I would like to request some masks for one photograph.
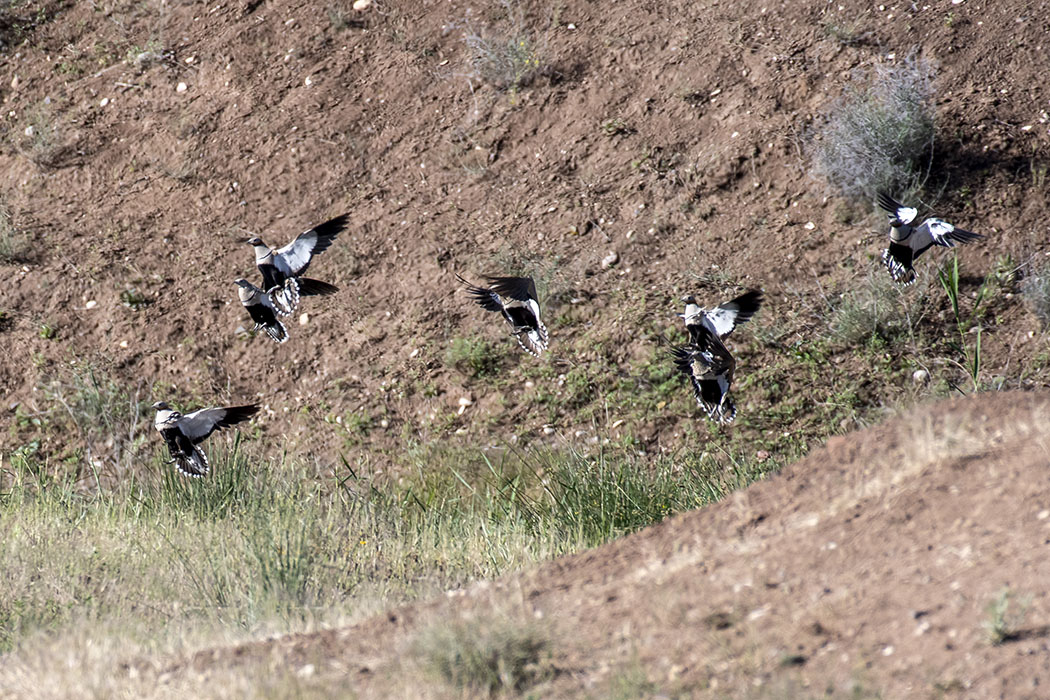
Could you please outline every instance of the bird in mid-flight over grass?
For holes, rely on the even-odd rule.
[[[671,355],[680,372],[689,378],[697,402],[705,411],[710,418],[723,425],[731,423],[736,415],[736,407],[729,392],[732,382],[736,364],[724,341],[732,332],[736,326],[751,319],[762,303],[762,293],[757,290],[751,290],[711,310],[702,309],[691,294],[681,299],[686,303],[685,313],[681,314],[690,337],[690,342],[683,346],[671,348]]]
[[[288,332],[284,324],[279,318],[270,296],[261,289],[253,285],[245,279],[241,278],[234,281],[238,286],[238,295],[242,304],[248,311],[255,324],[253,331],[263,329],[268,336],[277,343],[285,343],[288,339]]]
[[[281,316],[287,316],[297,309],[301,295],[327,295],[338,291],[338,287],[321,281],[302,277],[311,263],[313,257],[327,250],[339,233],[346,228],[349,215],[343,214],[305,231],[284,247],[272,250],[258,237],[253,237],[246,241],[254,247],[257,265],[263,277],[263,289],[270,295],[274,309]]]
[[[889,216],[890,230],[889,234],[890,244],[883,252],[882,259],[894,281],[907,285],[914,283],[917,277],[912,264],[916,258],[932,246],[954,247],[956,243],[969,243],[984,236],[960,229],[938,218],[928,218],[919,225],[914,224],[918,213],[917,209],[904,206],[884,192],[878,192],[877,203]]]
[[[540,311],[535,284],[531,277],[506,277],[484,276],[489,286],[485,287],[474,286],[457,274],[457,279],[464,284],[469,295],[484,309],[494,312],[500,312],[512,329],[512,333],[524,350],[537,357],[548,347],[549,337],[548,332],[540,317]]]
[[[184,415],[170,408],[166,402],[161,401],[152,405],[157,412],[155,419],[155,427],[164,439],[173,463],[181,474],[192,477],[201,478],[209,472],[209,465],[205,453],[198,445],[216,430],[227,427],[248,419],[258,411],[258,405],[248,405],[201,409]]]

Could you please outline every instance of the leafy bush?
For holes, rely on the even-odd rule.
[[[833,186],[850,198],[870,198],[880,189],[899,192],[918,189],[923,178],[923,170],[929,167],[935,135],[932,69],[928,62],[913,55],[893,66],[877,66],[870,74],[858,77],[829,111],[819,129],[813,151],[816,169]]]

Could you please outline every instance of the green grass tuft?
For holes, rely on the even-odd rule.
[[[427,629],[417,641],[418,652],[429,667],[447,682],[459,688],[491,695],[502,691],[521,692],[552,676],[553,668],[550,662],[550,639],[533,624],[522,624],[508,619],[491,619],[453,625],[440,624]]]

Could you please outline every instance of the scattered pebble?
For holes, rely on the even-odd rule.
[[[816,227],[814,222],[807,222],[803,227],[807,230],[814,230]]]
[[[615,264],[619,261],[619,257],[616,251],[610,251],[608,255],[602,259],[600,264],[602,269],[607,269]]]
[[[188,88],[187,84],[184,82],[179,82],[177,85],[176,90],[178,93],[182,93],[186,91]]]
[[[351,7],[356,11],[363,11],[369,8],[372,4],[372,0],[356,0]]]
[[[546,435],[550,435],[554,434],[555,430],[555,428],[549,425],[544,425],[542,429],[543,433]]]
[[[33,136],[34,132],[35,132],[34,127],[31,125],[26,127],[24,131],[25,135],[30,137]]]
[[[309,314],[304,312],[300,315],[299,320],[299,326],[303,326],[307,325],[309,321]]]
[[[914,383],[919,384],[927,382],[929,378],[929,372],[924,369],[918,369],[913,373],[912,378]]]
[[[97,301],[95,300],[88,300],[85,305],[85,309],[92,309],[96,307],[97,305]]]
[[[119,343],[119,347],[125,349],[129,347],[129,342],[126,340],[124,340]]]
[[[110,102],[110,98],[104,98],[100,101],[99,106],[103,108],[107,106]]]

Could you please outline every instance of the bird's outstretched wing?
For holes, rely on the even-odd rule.
[[[227,427],[245,420],[256,413],[259,407],[255,405],[244,405],[239,406],[201,409],[185,415],[178,423],[178,429],[188,438],[195,443],[201,442],[215,430]]]
[[[456,278],[464,285],[468,294],[483,308],[488,311],[500,312],[503,307],[502,303],[499,297],[493,290],[473,285],[468,282],[457,273]]]
[[[535,284],[531,277],[505,277],[485,276],[493,291],[502,296],[524,302],[530,300],[538,300]]]
[[[918,211],[914,208],[906,207],[891,197],[884,191],[877,192],[877,202],[880,207],[894,218],[899,220],[905,224],[911,223],[917,215]]]
[[[720,338],[726,338],[739,324],[749,321],[759,308],[763,300],[762,292],[758,290],[750,290],[736,298],[719,306],[713,310],[705,313],[712,326]]]
[[[343,214],[301,233],[297,238],[287,245],[274,251],[274,265],[285,274],[291,276],[297,276],[303,274],[310,264],[312,257],[325,251],[332,243],[340,232],[346,228],[349,215]]]
[[[927,229],[933,243],[946,247],[954,247],[955,243],[968,243],[984,237],[982,235],[956,228],[954,225],[940,219],[934,218],[930,218],[925,221],[920,229]]]

